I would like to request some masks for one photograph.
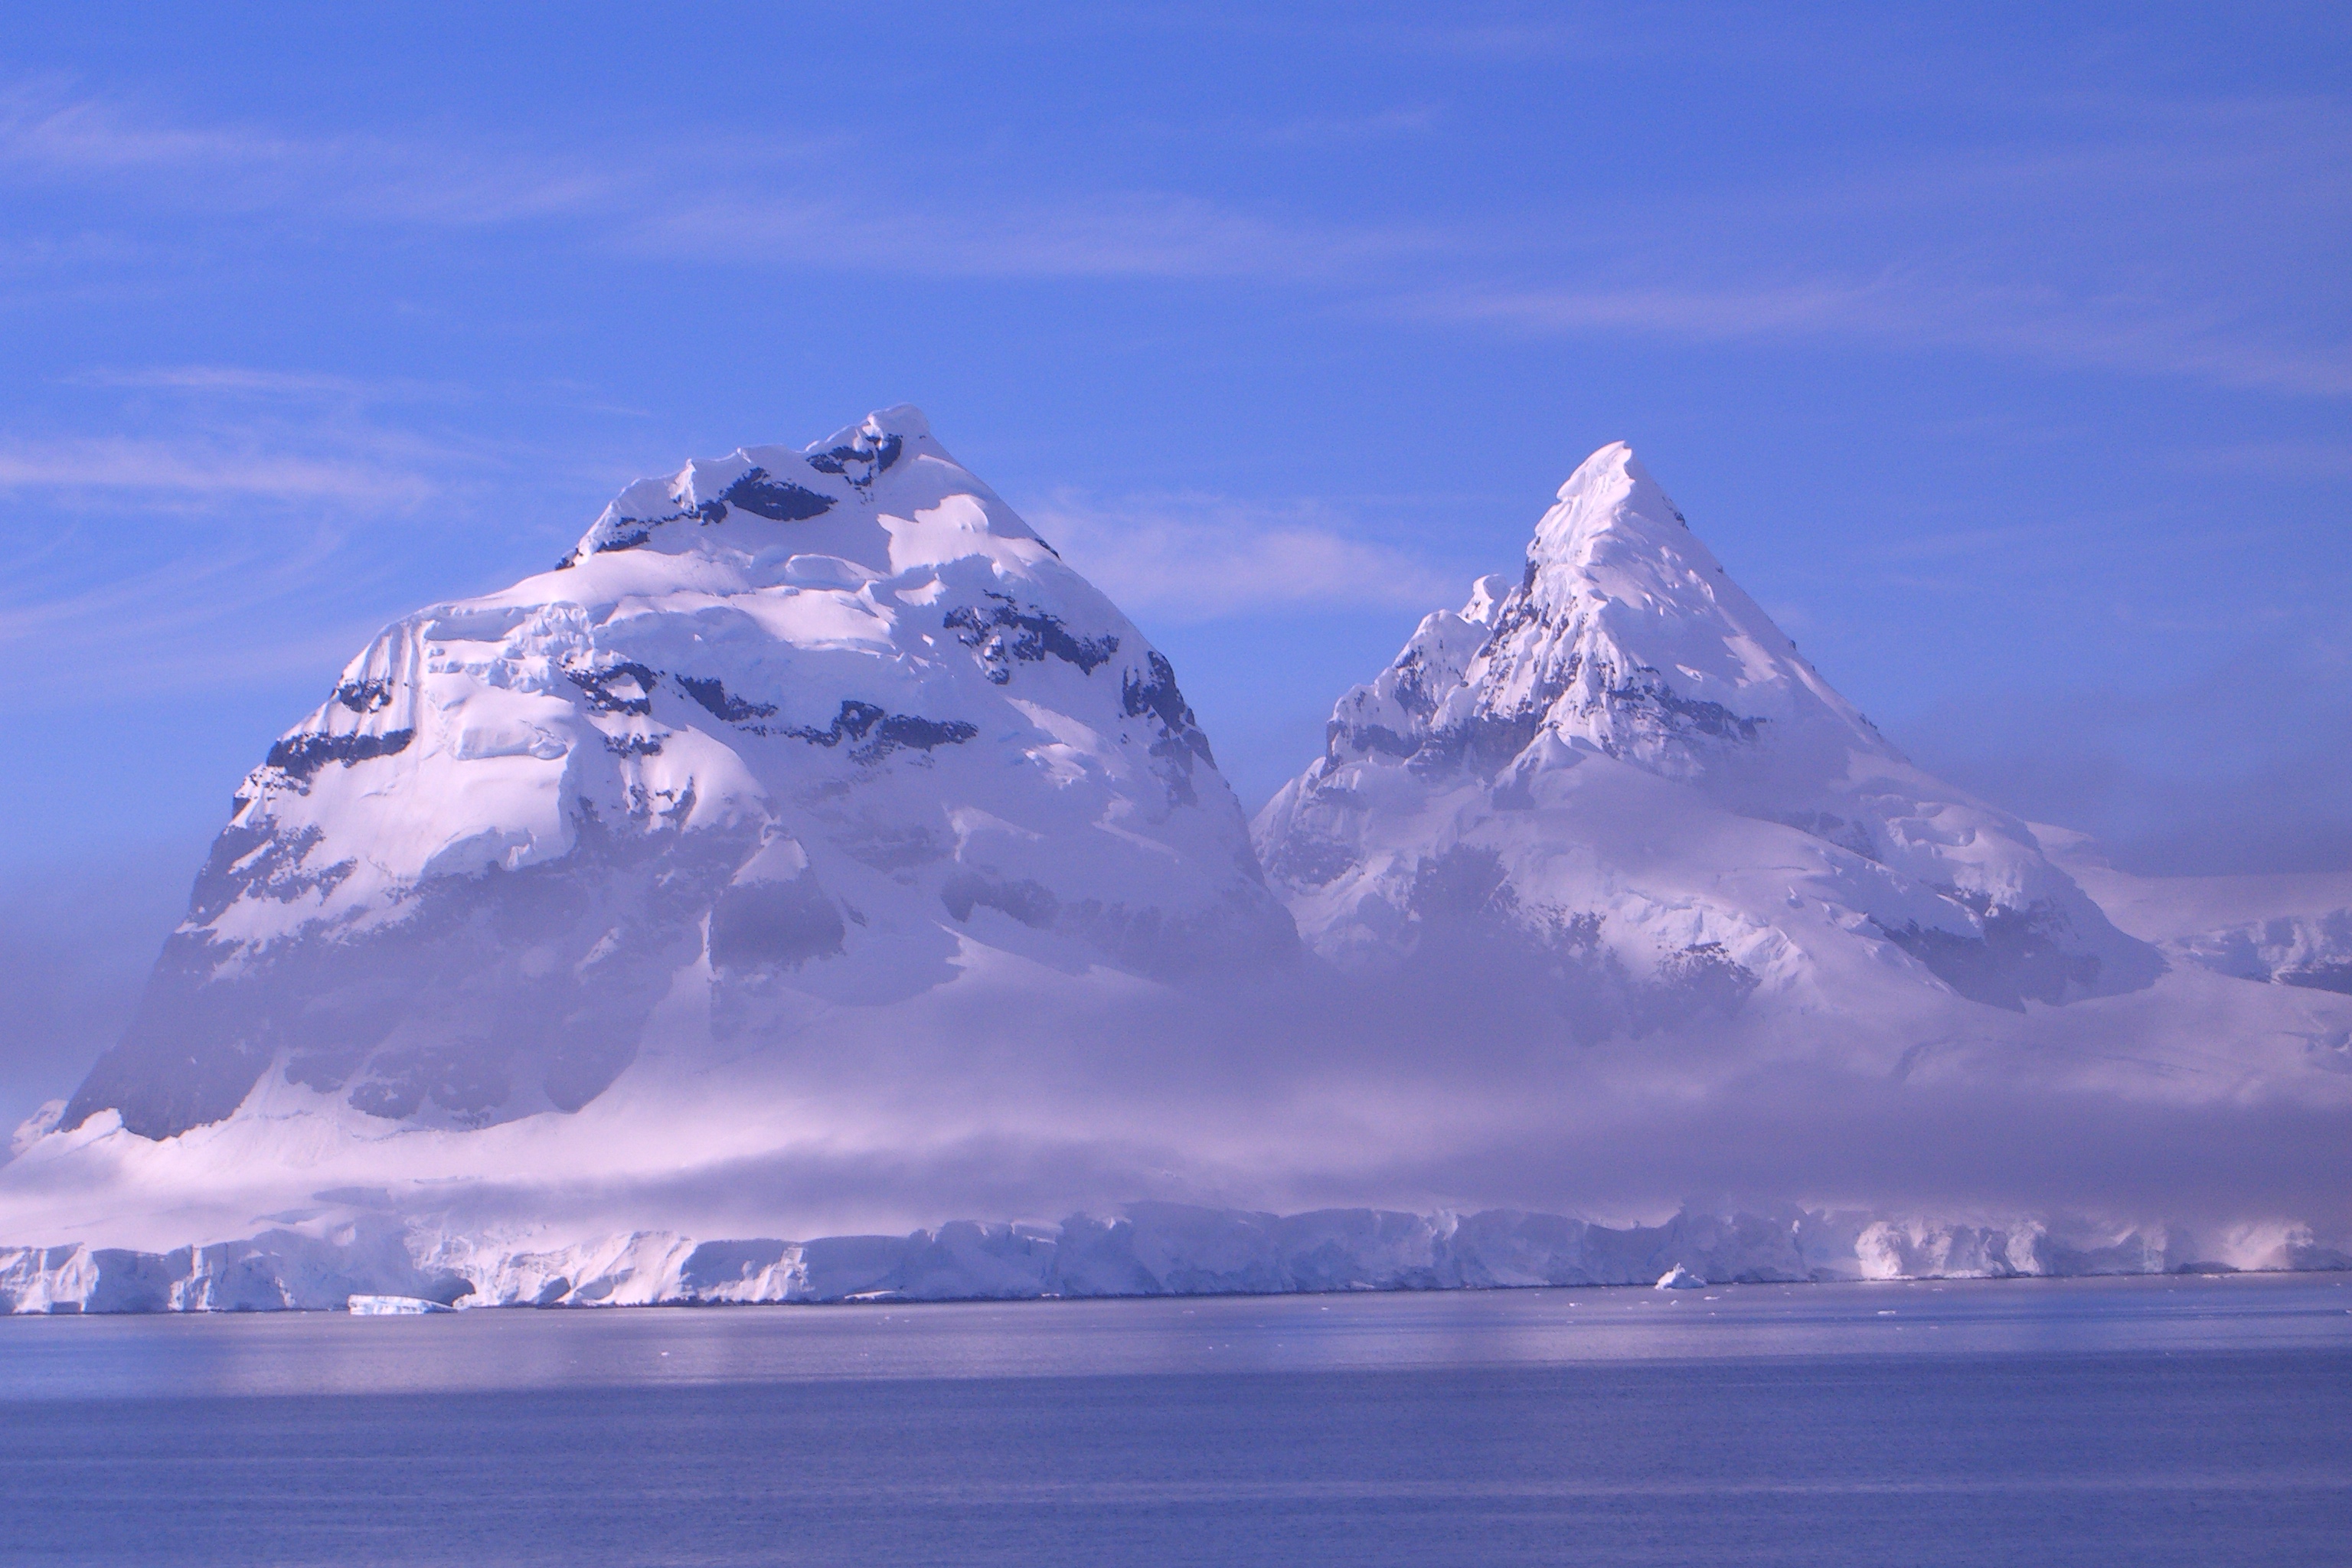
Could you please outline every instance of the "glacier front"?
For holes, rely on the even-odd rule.
[[[15,1136],[0,1173],[0,1296],[14,1311],[333,1307],[359,1299],[531,1305],[1579,1283],[2342,1266],[2352,1251],[2352,1001],[2341,979],[2352,878],[2176,882],[2116,873],[2074,835],[2025,823],[1914,766],[1797,652],[1621,443],[1582,464],[1538,525],[1522,566],[1427,617],[1390,668],[1338,701],[1323,752],[1249,824],[1164,653],[938,441],[918,411],[893,407],[804,447],[753,447],[627,488],[551,571],[387,626],[248,775],[122,1041]]]

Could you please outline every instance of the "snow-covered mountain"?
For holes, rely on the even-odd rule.
[[[1289,918],[1265,888],[1242,816],[1167,662],[1129,621],[939,445],[916,409],[897,407],[804,448],[752,447],[625,489],[557,568],[488,596],[433,606],[391,625],[348,665],[328,699],[248,775],[124,1040],[100,1060],[61,1116],[65,1130],[112,1110],[132,1134],[163,1139],[230,1116],[267,1078],[400,1124],[466,1128],[587,1105],[634,1062],[656,1005],[691,990],[718,1038],[787,1033],[812,1005],[881,1005],[948,983],[993,953],[1067,970],[1097,965],[1154,978],[1278,957],[1296,945]]]
[[[1429,615],[1388,670],[1341,698],[1328,725],[1327,752],[1268,804],[1255,824],[1260,854],[1313,948],[1343,964],[1371,967],[1466,953],[1491,966],[1504,952],[1549,980],[1570,1027],[1587,1040],[1778,1006],[1883,1018],[1888,992],[1929,992],[2013,1011],[2147,988],[2165,967],[2156,950],[2118,931],[2018,820],[1916,769],[1801,657],[1794,644],[1728,576],[1626,446],[1615,444],[1583,463],[1538,525],[1519,579],[1481,578],[1463,609]]]
[[[2136,876],[2117,869],[2087,835],[2037,823],[2036,838],[2123,929],[2160,947],[2173,962],[2252,982],[2352,994],[2352,873],[2283,873],[2156,878]]]
[[[1252,835],[1163,655],[899,407],[805,448],[754,447],[625,489],[557,569],[394,624],[248,778],[122,1043],[13,1138],[0,1170],[0,1311],[338,1305],[351,1294],[548,1304],[1317,1289],[2107,1270],[2351,1263],[2352,879],[2138,879],[1915,768],[1815,671],[1716,561],[1622,446],[1596,453],[1541,521],[1518,579],[1486,577],[1335,709],[1325,752],[1264,810]]]

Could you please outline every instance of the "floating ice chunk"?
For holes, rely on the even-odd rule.
[[[446,1304],[427,1299],[395,1295],[352,1294],[348,1300],[348,1310],[352,1315],[372,1316],[419,1315],[451,1312],[456,1309]]]
[[[1704,1278],[1681,1264],[1677,1264],[1656,1280],[1654,1289],[1664,1290],[1669,1289],[1704,1289],[1707,1282]]]

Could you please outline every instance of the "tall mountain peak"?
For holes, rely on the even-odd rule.
[[[911,524],[933,510],[953,533],[1014,542],[1051,552],[1013,511],[945,451],[919,408],[904,404],[876,413],[806,447],[744,447],[723,458],[693,459],[670,477],[643,479],[625,489],[590,527],[563,567],[614,551],[646,550],[657,553],[772,551],[780,539],[767,524],[814,524],[787,536],[796,553],[824,554],[885,571],[921,554],[924,547]],[[961,552],[969,539],[950,541],[946,547]]]
[[[1556,492],[1557,506],[1539,524],[1528,552],[1531,561],[1564,561],[1589,547],[1596,537],[1613,530],[1639,530],[1643,526],[1687,526],[1680,511],[1636,457],[1629,444],[1620,440],[1602,447],[1587,458]]]
[[[1824,754],[1849,747],[1894,754],[1865,718],[1816,674],[1762,607],[1738,586],[1624,442],[1603,447],[1579,467],[1535,528],[1518,584],[1482,577],[1463,610],[1427,620],[1400,658],[1393,674],[1343,697],[1329,735],[1334,762],[1360,750],[1418,755],[1423,767],[1452,758],[1490,773],[1507,765],[1541,734],[1575,742],[1676,777],[1735,776],[1801,752]]]
[[[120,1045],[11,1140],[0,1169],[0,1311],[334,1308],[356,1295],[523,1305],[1307,1289],[1740,1277],[2343,1264],[2342,1205],[2325,1171],[2239,1158],[2294,1115],[2352,1106],[2342,895],[2138,883],[1911,765],[1812,673],[1620,444],[1578,468],[1518,564],[1423,617],[1395,660],[1334,708],[1327,749],[1246,828],[1165,656],[901,407],[802,447],[751,446],[627,488],[561,568],[389,625],[252,771]],[[1616,1230],[1543,1214],[1262,1213],[1289,1200],[1645,1205],[1693,1173],[1811,1208]],[[2195,1230],[2056,1217],[2175,1194],[2184,1127],[2243,1173],[2243,1208],[2200,1208]],[[2014,1150],[2055,1137],[2098,1155],[2079,1160],[2020,1171]],[[1983,1205],[2031,1195],[2058,1207],[1992,1225]],[[2116,931],[2065,871],[2123,895]],[[1970,1217],[1875,1206],[1915,1191]],[[1062,1214],[1063,1228],[942,1220]]]
[[[1482,579],[1464,609],[1428,616],[1390,668],[1336,704],[1323,756],[1270,802],[1255,826],[1260,853],[1310,943],[1334,958],[1407,954],[1444,926],[1504,927],[1579,976],[1621,1021],[1659,1016],[1652,984],[1721,999],[1810,970],[1781,908],[1804,904],[1783,873],[1771,900],[1748,906],[1720,868],[1633,868],[1662,837],[1748,846],[1766,863],[1794,868],[1818,863],[1837,887],[1827,900],[1963,994],[2011,1006],[2146,982],[2153,957],[2115,930],[2016,820],[1915,768],[1799,654],[1794,644],[1728,574],[1624,442],[1603,447],[1578,468],[1536,527],[1520,582],[1496,596],[1495,578]]]
[[[131,1132],[161,1138],[230,1116],[257,1092],[307,1093],[382,1122],[465,1128],[585,1106],[631,1068],[656,1005],[688,995],[729,1050],[787,1033],[809,1008],[881,1005],[952,984],[971,970],[1114,971],[1151,981],[1295,947],[1295,928],[1264,885],[1242,813],[1163,654],[902,407],[878,412],[808,447],[751,446],[625,489],[562,566],[485,597],[432,606],[392,624],[350,663],[320,708],[280,739],[246,781],[126,1037],[93,1069],[66,1113],[68,1126],[111,1109]]]

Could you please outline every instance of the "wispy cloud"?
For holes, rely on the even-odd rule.
[[[14,716],[63,707],[119,702],[126,690],[155,696],[307,679],[323,683],[351,655],[368,628],[365,611],[335,615],[325,606],[362,605],[385,570],[341,527],[321,521],[293,536],[278,530],[266,539],[223,542],[208,528],[140,531],[150,559],[134,566],[101,528],[66,523],[16,568],[0,595],[0,651],[18,658],[36,653],[45,679],[0,696],[0,709]]]
[[[402,586],[466,556],[466,549],[421,550],[427,542],[456,545],[489,485],[511,488],[510,459],[462,435],[446,437],[371,414],[367,383],[215,365],[131,369],[75,379],[78,385],[142,394],[149,435],[0,434],[0,510],[23,542],[0,589],[0,651],[37,650],[45,678],[0,695],[9,714],[121,700],[121,695],[254,689],[297,676],[324,681],[376,624],[441,585]],[[184,395],[152,407],[153,392]]]
[[[2160,304],[2084,301],[2045,289],[2000,288],[1888,274],[1864,282],[1822,279],[1774,286],[1476,287],[1424,293],[1399,302],[1412,315],[1568,335],[1598,332],[1664,336],[1701,342],[1810,338],[1900,349],[1958,348],[2031,359],[2058,366],[2186,376],[2248,389],[2332,397],[2352,395],[2352,346],[2280,342],[2205,312],[2191,313]]]
[[[1134,279],[1264,280],[1323,289],[1333,303],[1373,313],[1570,337],[1600,334],[1704,342],[1839,342],[1907,353],[1945,351],[2315,397],[2352,396],[2352,348],[2288,268],[2249,272],[2243,235],[2261,231],[2324,260],[2352,208],[2338,175],[2352,133],[2339,107],[2302,101],[2073,105],[2084,128],[2036,144],[1888,154],[1725,186],[1612,192],[1602,222],[1540,181],[1521,200],[1444,225],[1378,215],[1334,218],[1274,191],[1245,202],[1186,190],[1053,183],[1012,164],[956,180],[888,166],[844,180],[845,148],[826,142],[645,136],[612,156],[449,135],[299,137],[245,123],[188,124],[47,82],[0,94],[0,180],[110,184],[147,203],[215,214],[268,209],[364,223],[474,226],[561,223],[590,247],[675,264],[1007,279]],[[1315,115],[1254,127],[1257,140],[1434,133],[1436,110],[1412,107]],[[1515,52],[1579,47],[1590,29],[1505,18],[1434,30],[1428,47]]]
[[[430,476],[362,460],[291,452],[231,447],[199,439],[70,437],[48,440],[0,438],[0,489],[46,489],[78,492],[133,491],[206,499],[252,495],[287,500],[329,500],[372,509],[420,504],[434,496],[436,486]]]
[[[236,397],[308,400],[331,399],[353,402],[469,399],[471,392],[457,384],[427,382],[406,378],[369,379],[307,371],[292,371],[226,364],[182,364],[92,368],[75,372],[63,379],[68,384],[86,387],[185,394],[196,397]]]
[[[1338,277],[1368,261],[1441,246],[1440,237],[1418,229],[1325,225],[1235,207],[1181,192],[1114,189],[1043,196],[1002,191],[950,197],[910,188],[881,201],[870,187],[845,196],[832,147],[731,142],[645,149],[638,156],[590,163],[565,153],[372,137],[300,139],[241,126],[183,127],[141,116],[107,100],[23,89],[0,100],[0,168],[23,178],[119,180],[139,184],[150,200],[217,207],[322,209],[357,220],[465,226],[592,217],[606,226],[596,242],[635,254],[715,264],[850,268],[935,277]],[[1278,129],[1304,137],[1372,134],[1412,127],[1423,112],[1408,110],[1350,121],[1297,121]]]
[[[1254,214],[1185,195],[1162,192],[1105,192],[1069,195],[1050,202],[1022,198],[946,201],[925,192],[885,207],[805,195],[784,189],[745,188],[691,196],[640,218],[615,240],[625,249],[671,258],[749,266],[788,264],[877,269],[915,276],[1055,279],[1096,277],[1230,278],[1268,277],[1342,281],[1373,261],[1444,249],[1446,242],[1431,232],[1331,226]]]
[[[1369,535],[1332,509],[1312,501],[1271,507],[1206,495],[1160,495],[1105,500],[1065,491],[1026,510],[1031,520],[1073,564],[1123,606],[1162,621],[1202,621],[1237,614],[1303,607],[1400,607],[1427,610],[1453,604],[1465,595],[1470,574],[1453,571]]]
[[[250,128],[215,125],[191,126],[138,121],[105,100],[74,93],[60,82],[20,82],[0,97],[0,160],[19,167],[89,174],[136,168],[215,168],[227,164],[260,166],[313,162],[321,150],[317,146]]]
[[[2181,451],[2174,455],[2174,465],[2186,471],[2239,473],[2287,480],[2329,479],[2352,480],[2352,444],[2284,440],[2239,443]]]
[[[331,570],[342,539],[324,531],[289,549],[189,555],[129,576],[92,582],[70,562],[55,562],[49,572],[26,572],[0,601],[0,646],[58,640],[141,644],[143,655],[198,632],[248,624],[253,613],[298,598]],[[192,644],[173,647],[167,664],[179,678],[190,675],[185,659],[205,650]],[[297,647],[313,647],[315,634],[293,640]],[[220,675],[202,668],[192,675]]]
[[[1876,542],[1873,552],[1884,560],[1905,561],[1979,556],[2013,552],[2018,547],[2046,542],[2050,530],[2039,521],[1984,527],[1920,530]]]
[[[478,226],[612,206],[630,184],[625,169],[468,145],[371,136],[298,138],[244,122],[178,123],[99,96],[71,93],[54,83],[33,83],[0,94],[0,168],[31,180],[136,181],[152,200],[235,211],[291,206],[392,220]]]

